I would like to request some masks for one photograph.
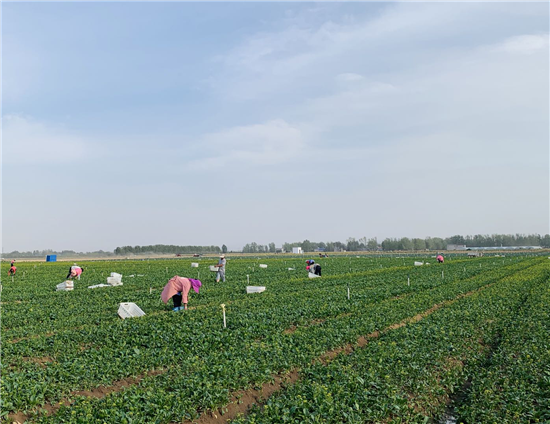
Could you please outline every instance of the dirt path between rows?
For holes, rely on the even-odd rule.
[[[241,414],[246,414],[255,405],[262,407],[273,393],[299,381],[299,368],[294,368],[286,376],[276,375],[274,377],[275,383],[264,383],[260,389],[250,389],[241,391],[234,395],[230,403],[223,408],[223,413],[219,410],[206,412],[197,420],[189,421],[185,421],[186,424],[222,424],[234,419]],[[327,352],[312,362],[318,361],[325,365],[339,354],[343,353],[348,354],[352,353],[354,349],[366,346],[370,340],[375,339],[385,333],[402,327],[406,325],[416,323],[443,307],[450,305],[463,298],[470,296],[479,291],[487,288],[495,284],[493,282],[472,291],[459,295],[453,299],[435,304],[430,308],[412,317],[410,317],[398,323],[393,324],[380,331],[373,332],[366,336],[362,336],[358,338],[355,344],[349,344]],[[318,324],[316,319],[313,325]]]
[[[218,410],[205,412],[196,420],[184,422],[188,424],[220,424],[232,420],[241,414],[246,414],[253,405],[263,406],[271,395],[289,385],[295,384],[299,379],[299,368],[295,368],[290,371],[273,375],[273,381],[262,385],[259,389],[246,389],[234,393],[229,404],[223,407],[223,411]],[[359,337],[356,342],[328,351],[314,360],[325,365],[341,353],[348,354],[352,353],[354,349],[366,346],[370,340],[375,339],[387,332],[395,330],[409,324],[413,324],[430,315],[442,307],[450,305],[462,298],[470,296],[495,284],[494,282],[465,293],[461,294],[452,299],[439,303],[420,313],[389,326],[382,330],[373,332],[365,336]],[[170,368],[164,368],[143,373],[135,377],[126,378],[115,382],[110,386],[97,387],[93,389],[72,392],[68,397],[54,404],[46,404],[41,408],[46,410],[46,415],[54,415],[63,405],[67,406],[71,403],[70,399],[74,396],[84,396],[100,399],[112,393],[121,391],[128,387],[139,384],[144,378],[165,373]],[[7,415],[15,423],[23,423],[28,420],[30,415],[20,412]],[[295,331],[297,327],[293,326],[283,331],[287,334]],[[310,325],[317,325],[326,320],[312,320]],[[342,316],[350,315],[347,313]]]

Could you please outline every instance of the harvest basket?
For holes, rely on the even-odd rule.
[[[118,315],[123,319],[134,317],[138,317],[143,316],[145,315],[144,311],[140,308],[134,303],[129,302],[127,303],[121,303],[119,304]]]
[[[69,280],[66,281],[57,285],[56,287],[56,291],[70,291],[74,289],[74,282]]]
[[[219,271],[218,270],[218,267],[210,265],[212,266],[209,267],[210,271],[215,272]]]
[[[264,286],[247,286],[246,288],[247,294],[254,293],[260,293],[264,291],[265,291],[266,287]]]

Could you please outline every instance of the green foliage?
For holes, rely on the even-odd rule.
[[[521,347],[526,329],[538,328],[529,352],[545,349],[548,316],[537,312],[548,299],[547,291],[542,291],[550,270],[548,258],[520,257],[464,259],[451,257],[442,265],[413,266],[414,260],[433,261],[425,257],[349,257],[322,258],[323,278],[307,279],[303,258],[228,258],[226,284],[216,284],[208,266],[216,263],[216,258],[151,260],[92,261],[80,263],[85,269],[73,292],[55,292],[55,285],[65,279],[66,263],[19,263],[16,280],[2,282],[1,414],[19,411],[34,414],[33,421],[47,423],[165,423],[196,419],[203,411],[224,407],[236,392],[271,381],[275,374],[300,369],[301,381],[269,399],[265,410],[251,413],[248,422],[421,422],[438,419],[451,395],[459,390],[465,380],[482,375],[493,345]],[[158,298],[163,287],[172,275],[198,277],[204,282],[199,295],[191,291],[188,311],[175,313]],[[386,332],[351,355],[340,354],[326,366],[317,361],[326,353],[442,304],[446,305],[418,322]],[[139,383],[99,399],[80,395],[75,392],[108,386],[129,377],[140,376]],[[525,353],[525,368],[544,390],[549,359],[542,354],[533,365]],[[122,320],[116,314],[119,302],[136,302],[146,313],[145,317]],[[89,285],[105,282],[111,271],[122,274],[124,286],[88,289]],[[529,411],[542,422],[544,417],[539,405],[544,405],[541,391],[520,399],[539,399]],[[52,415],[42,414],[38,408],[69,398],[70,403]],[[260,294],[246,295],[247,275],[251,284],[266,286],[267,290]],[[493,422],[498,420],[474,414],[470,422]],[[221,303],[226,304],[227,328],[222,328]],[[510,397],[526,392],[521,384]],[[528,327],[531,315],[539,327]],[[508,365],[510,374],[514,372],[514,361]],[[519,334],[511,336],[516,322]],[[191,262],[199,262],[199,268],[191,268]],[[460,409],[465,417],[472,412]],[[545,292],[538,303],[536,296]]]

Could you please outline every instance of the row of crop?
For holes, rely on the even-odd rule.
[[[51,286],[32,281],[26,287],[41,288],[31,300],[20,304],[13,301],[3,306],[2,313],[3,318],[2,327],[4,338],[9,339],[24,337],[86,325],[96,325],[117,320],[116,311],[120,302],[136,302],[147,313],[167,309],[160,303],[159,294],[166,281],[159,272],[147,275],[136,273],[134,278],[125,277],[123,286],[114,288],[86,289],[89,284],[85,277],[76,283],[74,292],[51,292]],[[347,281],[358,282],[362,284],[372,278],[379,278],[382,272],[385,281],[395,282],[400,289],[396,292],[390,284],[389,289],[396,295],[421,288],[430,287],[437,283],[443,283],[439,269],[431,268],[416,269],[397,267],[386,269],[379,269],[345,276]],[[206,280],[200,295],[193,297],[193,305],[197,306],[219,302],[224,303],[245,299],[246,274],[239,278],[221,285]],[[322,283],[318,280],[311,281],[303,277],[290,280],[273,276],[265,284],[269,290],[276,289],[279,297],[290,291],[294,297],[296,286],[301,291],[300,295],[305,297],[307,289],[316,291],[318,286],[329,286],[332,277],[324,277]],[[488,264],[484,269],[456,264],[445,267],[447,282],[455,278],[464,278],[494,267]],[[19,286],[16,290],[23,291],[27,288]],[[411,281],[411,286],[404,286],[406,281]],[[360,292],[354,290],[353,295],[360,296]]]
[[[255,408],[248,416],[237,419],[233,423],[340,423],[379,422],[412,423],[439,422],[451,398],[478,370],[478,364],[483,364],[491,352],[491,348],[521,307],[528,292],[540,293],[548,278],[550,269],[545,263],[535,268],[502,280],[497,284],[438,310],[418,323],[386,333],[363,348],[357,349],[350,355],[340,355],[327,366],[317,363],[301,371],[301,381],[269,399],[263,408]],[[510,410],[510,405],[503,403],[512,393],[493,399],[495,387],[478,386],[473,377],[474,391],[485,394],[484,399],[469,406],[470,415],[465,422],[487,423],[502,422],[502,414],[486,412]],[[541,391],[537,403],[530,399],[531,415],[520,416],[509,411],[509,416],[516,418],[505,422],[534,422],[531,418],[548,416]],[[517,387],[515,403],[526,398],[524,387]],[[527,352],[525,363],[534,371]],[[536,345],[540,348],[545,345],[538,339]],[[531,318],[533,310],[523,314]],[[542,370],[549,365],[546,359],[543,365]],[[519,372],[511,366],[510,373]],[[497,374],[499,370],[493,369],[491,375]],[[501,375],[501,384],[507,376]],[[541,377],[545,371],[539,371]]]
[[[259,315],[257,320],[265,320],[270,313],[275,315],[268,319],[281,321],[281,325],[288,325],[288,321],[280,320],[279,308],[284,307],[289,311],[287,318],[292,320],[290,326],[312,320],[329,317],[344,312],[351,312],[384,299],[433,287],[442,284],[440,279],[432,279],[433,275],[424,274],[425,279],[417,278],[411,286],[405,285],[403,271],[397,270],[392,272],[375,271],[369,275],[355,275],[349,283],[347,277],[329,277],[320,283],[305,279],[295,281],[290,287],[282,283],[274,289],[264,293],[260,296],[248,296],[241,294],[239,300],[231,303],[231,307],[239,306],[242,310]],[[15,348],[7,344],[4,350],[4,359],[12,360],[10,353],[17,357],[22,352],[31,351],[38,355],[55,357],[60,349],[63,355],[77,354],[82,345],[89,346],[104,338],[95,336],[98,331],[105,331],[104,326],[108,324],[121,324],[113,312],[119,299],[109,299],[106,293],[115,293],[109,289],[99,300],[87,299],[85,313],[76,306],[69,304],[47,310],[48,315],[66,313],[69,318],[64,318],[63,323],[74,323],[77,328],[59,335],[58,339],[63,341],[56,343],[53,338],[42,335],[39,339],[30,341],[20,341]],[[213,304],[214,310],[226,298],[218,287],[203,290],[203,305]],[[48,329],[51,321],[37,310],[32,317],[36,331],[42,330],[41,334]],[[152,296],[147,296],[149,302],[154,303],[151,307],[159,310],[161,304],[157,292]],[[99,313],[109,314],[104,321],[100,321],[94,309],[94,305],[98,305]],[[148,304],[143,296],[139,303],[149,312]],[[351,288],[351,300],[347,301],[346,284]],[[61,293],[67,300],[74,293]],[[3,334],[5,339],[14,331],[8,331]],[[106,330],[117,334],[116,328]],[[105,310],[106,305],[112,304],[110,309]],[[197,304],[201,305],[200,298]]]
[[[473,378],[472,390],[464,403],[458,406],[457,415],[467,422],[530,423],[550,423],[550,287],[547,279],[541,286],[533,288],[520,313],[509,318],[495,353],[480,371]]]
[[[412,294],[405,298],[388,300],[356,309],[353,315],[346,314],[329,319],[317,326],[304,327],[288,335],[280,330],[295,319],[294,310],[278,304],[259,309],[263,314],[251,313],[248,307],[240,309],[236,304],[230,327],[223,331],[207,310],[198,310],[189,315],[171,314],[164,317],[151,317],[147,320],[138,320],[103,329],[99,328],[95,335],[101,337],[102,347],[88,351],[76,359],[73,354],[63,359],[60,353],[56,366],[35,370],[35,380],[28,381],[28,373],[11,372],[1,388],[10,394],[2,397],[8,410],[23,410],[47,400],[59,400],[67,391],[83,388],[84,381],[89,384],[106,384],[110,380],[137,373],[157,367],[172,366],[167,374],[145,379],[140,385],[101,400],[79,399],[71,409],[63,409],[54,420],[66,420],[76,416],[80,420],[94,410],[98,419],[119,422],[121,411],[116,412],[121,400],[134,397],[144,403],[134,407],[148,411],[141,413],[143,422],[151,422],[170,413],[176,418],[195,416],[198,411],[222,405],[226,402],[231,391],[268,380],[274,372],[305,365],[326,351],[351,342],[361,335],[369,333],[427,309],[435,303],[487,284],[521,268],[517,265],[493,273]],[[70,343],[70,337],[53,338],[59,352],[64,343]],[[178,409],[166,411],[165,405],[171,399],[178,404]],[[188,403],[197,393],[204,394],[201,401]],[[314,313],[312,309],[302,309],[302,313]],[[28,394],[35,398],[33,403]]]

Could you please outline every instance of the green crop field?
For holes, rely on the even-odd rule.
[[[458,255],[438,265],[433,257],[395,256],[337,256],[315,260],[322,265],[323,277],[310,279],[305,270],[305,257],[234,257],[228,256],[226,283],[217,283],[209,267],[216,259],[170,259],[78,262],[84,269],[81,280],[75,280],[73,291],[56,291],[56,285],[64,281],[70,263],[19,262],[16,277],[6,277],[9,266],[2,264],[1,319],[1,422],[66,423],[378,423],[549,423],[550,417],[550,261],[547,256],[521,255],[469,259]],[[163,287],[173,275],[202,279],[201,293],[189,292],[189,311],[174,312],[159,299]],[[135,302],[146,315],[122,320],[117,313],[120,302]],[[111,272],[122,274],[123,286],[87,288],[105,282]],[[247,294],[246,285],[266,286],[264,293]],[[414,261],[431,262],[422,266],[414,266]],[[224,322],[222,303],[225,307],[226,328]]]

